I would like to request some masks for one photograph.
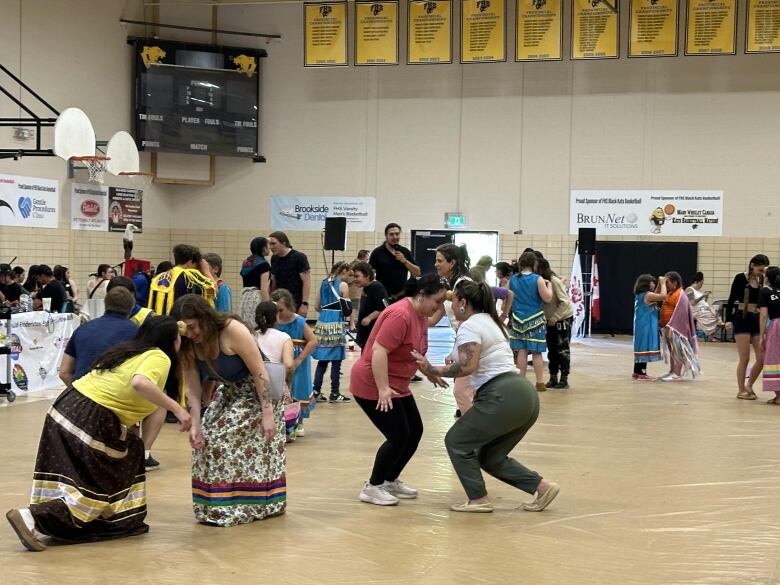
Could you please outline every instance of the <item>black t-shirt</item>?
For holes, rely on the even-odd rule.
[[[364,288],[360,301],[358,317],[356,342],[360,347],[364,347],[376,322],[376,318],[367,326],[362,326],[362,320],[367,316],[375,311],[383,311],[386,306],[387,291],[383,285],[379,281],[374,281]]]
[[[369,259],[369,264],[373,267],[376,272],[376,280],[384,285],[388,295],[392,296],[402,292],[409,275],[407,268],[400,262],[395,257],[387,248],[384,243],[382,245],[373,250]],[[399,245],[398,249],[410,263],[416,264],[416,263],[409,249]]]
[[[747,295],[747,303],[754,304],[758,303],[759,293],[759,288],[750,286],[748,279],[744,273],[738,273],[733,280],[728,301],[726,307],[726,322],[731,322],[734,314],[738,311],[739,303],[744,303]]]
[[[271,271],[271,266],[265,261],[263,261],[255,265],[246,275],[242,274],[242,281],[243,287],[254,287],[259,289],[261,285],[261,276],[265,273]]]
[[[0,292],[5,296],[5,300],[9,302],[15,302],[19,300],[20,296],[27,293],[20,284],[14,282],[10,284],[0,284]]]
[[[758,302],[759,307],[766,307],[768,310],[768,315],[770,319],[775,319],[780,318],[780,290],[767,287],[765,287],[760,290]]]
[[[302,303],[303,283],[300,276],[301,273],[310,272],[310,267],[306,255],[293,249],[285,256],[272,256],[271,261],[271,272],[273,276],[274,284],[273,289],[287,289],[293,296],[297,310]]]
[[[67,294],[64,287],[61,282],[57,281],[56,279],[52,279],[43,289],[38,295],[38,299],[51,298],[51,312],[62,312],[64,303],[67,299]]]

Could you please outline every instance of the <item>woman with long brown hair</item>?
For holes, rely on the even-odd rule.
[[[222,526],[232,526],[284,513],[286,503],[286,465],[281,401],[271,401],[269,378],[259,349],[250,331],[238,316],[217,312],[199,295],[184,295],[173,304],[172,315],[186,325],[180,353],[185,386],[192,415],[190,439],[193,450],[192,473],[192,492],[194,515],[200,522]],[[215,380],[220,386],[201,419],[202,383],[207,380]]]

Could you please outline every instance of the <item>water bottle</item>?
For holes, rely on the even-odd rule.
[[[32,299],[29,294],[24,294],[20,296],[20,305],[24,311],[32,311]]]

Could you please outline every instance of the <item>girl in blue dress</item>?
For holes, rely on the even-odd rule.
[[[543,379],[543,363],[542,352],[546,351],[546,321],[544,313],[544,303],[552,301],[553,293],[551,283],[534,273],[537,257],[532,251],[526,251],[520,257],[518,263],[521,272],[510,277],[509,286],[514,295],[510,320],[510,347],[517,352],[517,366],[523,376],[526,375],[528,354],[532,354],[532,362],[536,379],[536,391],[546,391]]]
[[[340,299],[348,300],[349,290],[345,279],[349,270],[349,265],[344,262],[336,262],[333,266],[328,277],[321,282],[315,305],[319,315],[314,331],[318,344],[313,353],[314,359],[318,360],[314,378],[314,398],[319,401],[325,401],[325,397],[321,393],[324,378],[328,365],[331,364],[331,381],[330,402],[334,403],[351,401],[348,397],[343,396],[340,392],[340,379],[341,365],[346,356],[346,328]]]
[[[275,328],[291,336],[294,348],[293,359],[294,372],[292,376],[291,387],[292,398],[300,404],[300,414],[295,432],[296,437],[301,437],[305,435],[303,420],[309,416],[315,405],[312,394],[311,361],[311,354],[317,346],[316,337],[304,318],[296,313],[295,303],[291,293],[284,289],[278,289],[272,293],[271,298],[277,304],[278,317]]]
[[[647,375],[647,363],[662,360],[660,346],[659,317],[660,303],[665,300],[666,294],[655,292],[656,280],[651,274],[643,274],[638,277],[634,287],[634,371],[631,378],[640,381],[655,381],[654,377]]]

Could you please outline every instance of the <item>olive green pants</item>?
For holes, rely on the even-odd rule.
[[[451,428],[445,438],[445,444],[451,461],[469,499],[474,500],[487,495],[481,469],[494,477],[527,493],[534,494],[542,477],[508,456],[536,421],[539,413],[539,402],[537,392],[528,380],[516,373],[504,373],[487,382],[477,390],[473,405]]]

